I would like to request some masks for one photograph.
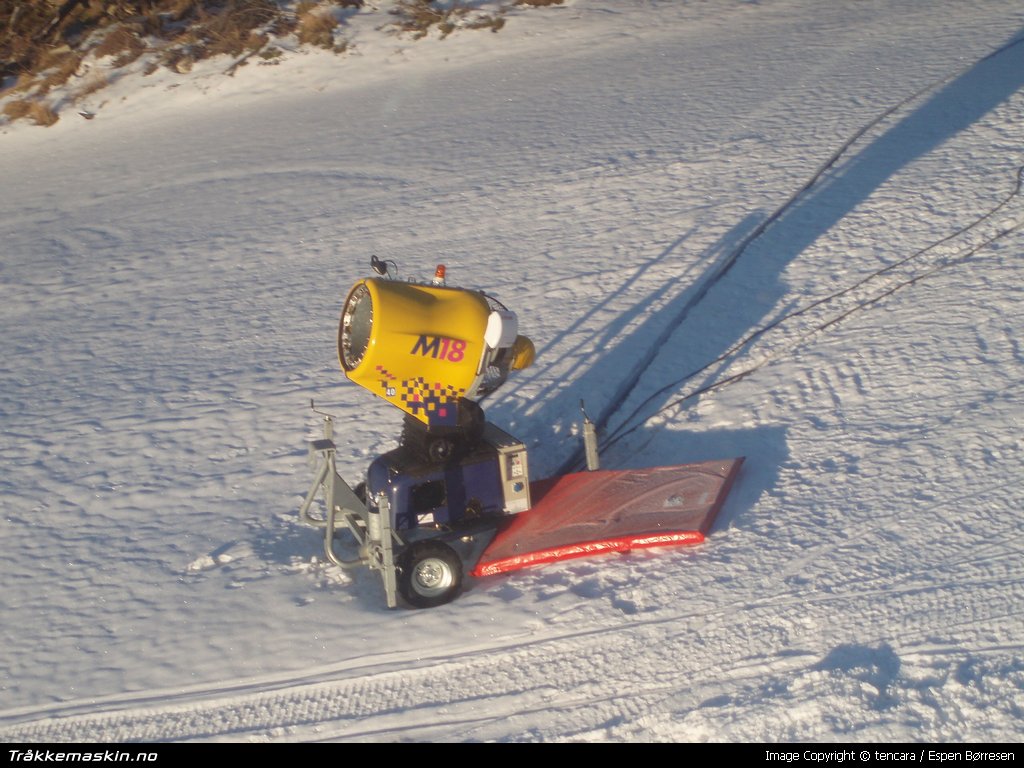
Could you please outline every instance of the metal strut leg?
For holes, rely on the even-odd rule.
[[[381,572],[388,608],[397,608],[397,577],[396,548],[404,546],[404,542],[392,526],[390,508],[386,495],[382,493],[374,500],[375,510],[360,500],[336,470],[336,447],[333,441],[333,423],[331,417],[326,417],[324,429],[325,438],[312,442],[309,453],[318,457],[315,478],[299,508],[301,522],[324,529],[324,552],[329,561],[343,568],[353,568],[365,565]],[[334,549],[335,534],[342,525],[353,535],[359,547],[360,557],[345,560]],[[322,495],[326,510],[323,518],[315,516],[311,511],[317,495]]]

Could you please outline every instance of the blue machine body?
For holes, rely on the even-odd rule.
[[[458,458],[441,465],[426,460],[416,451],[404,445],[378,457],[369,467],[367,475],[367,498],[373,500],[381,491],[386,495],[392,514],[392,526],[397,530],[408,530],[423,527],[446,527],[463,521],[504,514],[505,504],[496,449],[482,442],[477,448]]]

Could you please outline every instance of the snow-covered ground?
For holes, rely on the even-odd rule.
[[[1019,176],[1024,157],[1024,10],[1016,0],[901,2],[866,0],[572,0],[559,7],[511,10],[505,28],[413,41],[382,33],[369,11],[351,20],[352,53],[292,52],[282,64],[124,79],[99,92],[48,130],[17,122],[0,130],[0,546],[0,737],[9,742],[66,741],[1020,741],[1024,735],[1024,238]],[[397,261],[402,276],[428,276],[443,261],[452,283],[488,290],[517,312],[538,361],[486,403],[489,419],[527,440],[536,476],[557,472],[575,450],[579,398],[604,422],[605,467],[633,467],[745,455],[744,472],[704,545],[580,560],[472,582],[456,602],[428,611],[386,610],[378,577],[324,565],[318,531],[300,525],[295,512],[312,478],[305,445],[319,430],[309,399],[338,415],[339,469],[355,481],[373,457],[395,446],[401,413],[345,380],[336,363],[335,334],[341,299],[375,255]]]

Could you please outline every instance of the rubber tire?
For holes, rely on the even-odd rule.
[[[400,558],[399,563],[398,586],[400,594],[409,605],[415,608],[427,608],[440,606],[453,600],[461,592],[463,577],[463,567],[460,557],[452,548],[440,542],[432,541],[423,541],[413,544]]]

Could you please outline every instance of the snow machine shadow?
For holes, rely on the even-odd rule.
[[[1024,84],[1024,39],[1017,29],[1002,47],[968,67],[947,82],[940,82],[926,99],[924,90],[877,116],[843,143],[828,161],[811,173],[809,181],[768,215],[748,215],[706,251],[701,261],[708,265],[701,276],[691,281],[689,287],[627,336],[609,333],[591,346],[604,352],[599,358],[587,357],[588,370],[577,380],[601,390],[603,372],[610,370],[634,370],[634,374],[605,395],[608,405],[594,415],[598,429],[603,429],[665,342],[685,324],[700,330],[700,357],[685,349],[678,351],[673,364],[680,377],[670,387],[692,382],[695,390],[714,383],[735,355],[727,354],[739,344],[739,355],[745,347],[741,340],[748,339],[785,296],[786,286],[778,279],[788,265],[902,169],[967,128],[1019,91]],[[749,248],[758,247],[757,259],[750,259],[745,284],[757,284],[757,290],[724,308],[720,301],[705,301],[705,297],[734,267]],[[530,415],[543,423],[558,423],[568,412],[564,394],[540,392],[537,397],[545,403]],[[668,285],[651,292],[635,305],[634,316],[663,297]],[[649,263],[657,264],[685,242],[683,234]],[[626,290],[648,266],[642,266],[613,293]],[[908,112],[883,131],[884,122],[905,107]],[[558,471],[579,465],[581,457],[577,451]]]

